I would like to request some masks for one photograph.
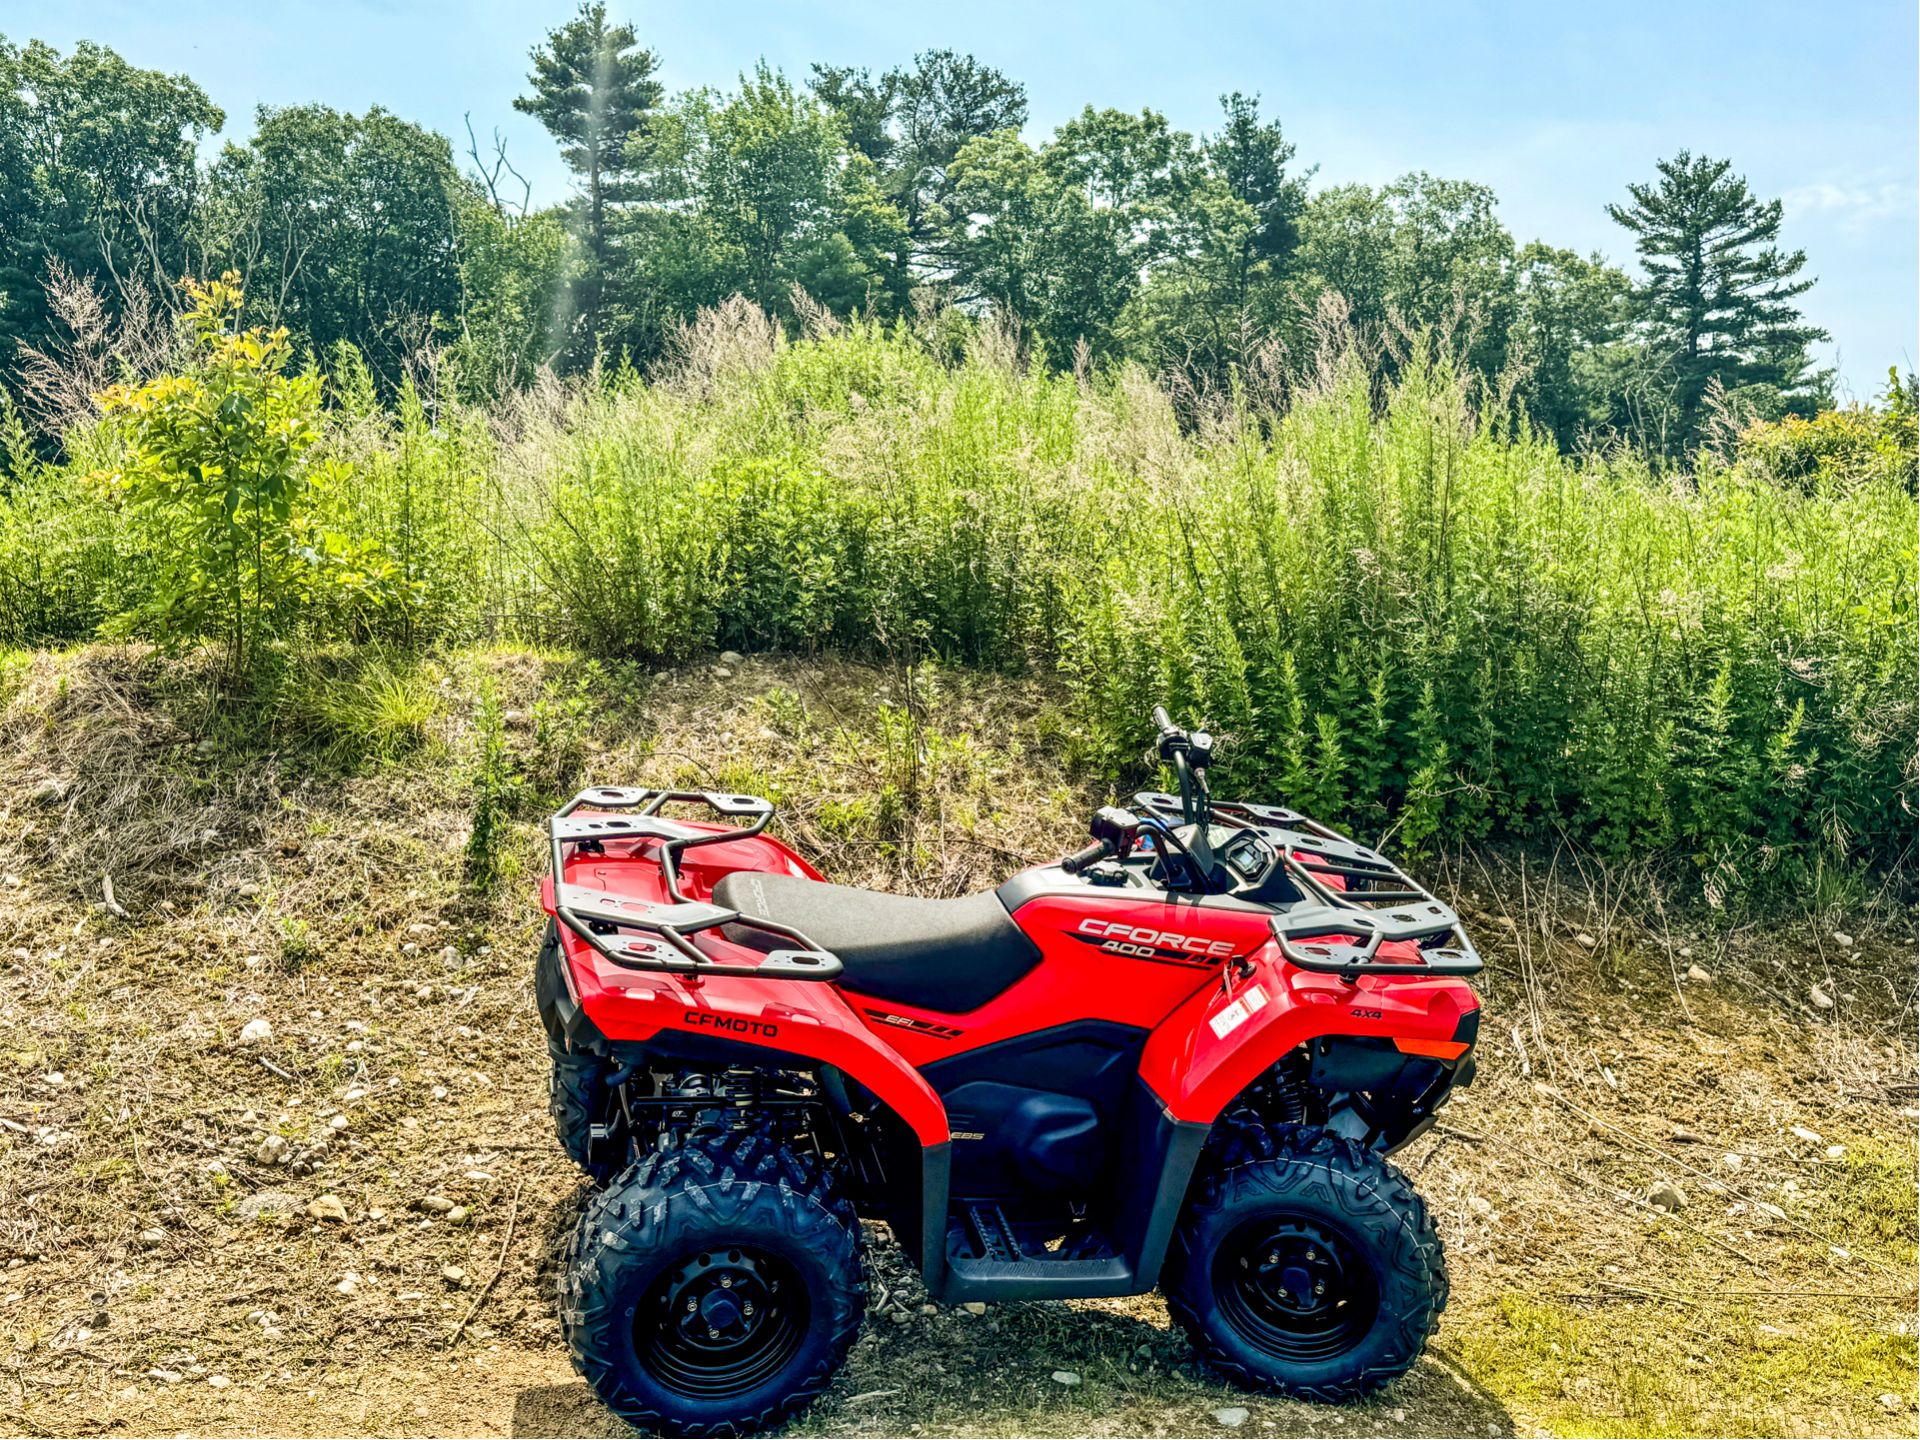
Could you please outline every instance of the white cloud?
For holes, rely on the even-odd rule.
[[[1849,178],[1814,182],[1789,190],[1782,199],[1789,214],[1818,214],[1835,221],[1847,228],[1863,227],[1877,221],[1900,216],[1913,217],[1916,210],[1916,190],[1911,180],[1877,179],[1863,180]]]

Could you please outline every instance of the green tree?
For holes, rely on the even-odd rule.
[[[1035,151],[1011,130],[970,141],[952,163],[948,205],[954,292],[963,304],[987,305],[1020,322],[1054,366],[1068,365],[1083,342],[1096,359],[1115,353],[1117,323],[1139,281],[1138,248],[1127,209],[1095,206],[1085,185],[1068,178],[1074,168]]]
[[[575,311],[586,348],[597,347],[604,338],[604,307],[609,279],[617,265],[612,252],[611,209],[628,199],[635,166],[635,141],[644,136],[651,114],[664,98],[663,87],[653,76],[659,62],[654,52],[640,47],[632,26],[609,24],[604,3],[584,3],[574,19],[550,32],[544,44],[532,50],[531,94],[515,98],[514,108],[537,118],[562,144],[562,157],[584,186],[581,204],[587,260],[578,279]]]
[[[1659,181],[1629,185],[1630,204],[1609,204],[1608,215],[1633,234],[1646,279],[1634,292],[1635,318],[1651,362],[1670,383],[1671,417],[1665,433],[1645,437],[1675,459],[1691,454],[1701,435],[1710,386],[1732,394],[1747,391],[1776,410],[1809,414],[1825,392],[1826,376],[1812,371],[1809,346],[1829,336],[1804,320],[1794,301],[1813,285],[1812,277],[1800,278],[1805,252],[1780,250],[1781,201],[1759,201],[1728,162],[1682,152],[1658,163]]]
[[[1256,281],[1276,273],[1299,245],[1301,217],[1306,207],[1306,182],[1312,172],[1289,174],[1288,167],[1297,147],[1285,139],[1280,123],[1260,120],[1259,97],[1235,93],[1221,98],[1226,123],[1205,145],[1206,159],[1231,196],[1249,209],[1252,219],[1235,245],[1234,301],[1243,308]]]
[[[179,643],[211,636],[224,644],[229,679],[246,677],[267,640],[294,624],[328,611],[403,608],[416,594],[379,547],[322,529],[312,504],[324,472],[312,462],[319,435],[322,377],[314,370],[288,375],[291,351],[284,329],[236,329],[243,299],[236,274],[207,285],[186,282],[191,306],[183,320],[193,346],[185,368],[137,387],[114,386],[101,397],[105,426],[117,453],[101,480],[137,514],[137,532],[152,553],[156,583],[145,603],[117,619],[117,627]]]
[[[38,40],[17,48],[0,39],[0,371],[13,363],[18,341],[43,344],[52,323],[43,289],[50,264],[57,262],[114,300],[123,284],[137,279],[151,288],[166,288],[189,264],[189,226],[200,191],[195,147],[224,124],[224,115],[190,79],[132,67],[111,49],[82,40],[66,56]]]
[[[1364,332],[1396,343],[1399,335],[1431,333],[1485,378],[1497,374],[1505,361],[1505,336],[1513,314],[1513,239],[1496,218],[1494,193],[1485,186],[1414,172],[1377,191],[1362,185],[1337,186],[1314,197],[1303,216],[1301,258],[1309,289],[1332,289],[1347,301],[1353,323]]]
[[[1513,353],[1525,370],[1517,395],[1535,424],[1564,450],[1570,449],[1587,433],[1605,427],[1613,417],[1612,373],[1607,359],[1616,355],[1627,318],[1630,283],[1626,275],[1596,253],[1588,257],[1533,241],[1521,251],[1516,264],[1516,312],[1508,340]]]
[[[556,364],[566,345],[561,294],[574,259],[567,242],[567,216],[558,208],[519,214],[506,211],[472,193],[460,205],[457,223],[459,278],[462,292],[455,349],[461,382],[475,394],[496,396],[530,382],[541,367]]]
[[[270,327],[284,326],[324,354],[342,339],[356,345],[388,378],[396,374],[401,355],[426,340],[454,332],[464,304],[459,240],[461,216],[479,194],[456,170],[448,140],[376,107],[359,117],[318,105],[259,109],[254,136],[245,146],[229,145],[212,168],[201,228],[214,261],[246,275],[254,313]]]
[[[904,310],[909,287],[918,280],[947,278],[952,270],[951,231],[947,222],[954,161],[970,141],[1023,126],[1028,114],[1024,87],[971,56],[940,48],[917,55],[911,67],[896,67],[875,79],[868,70],[814,65],[813,91],[843,122],[850,145],[872,163],[876,193],[900,215],[903,234],[887,269],[893,305]]]
[[[1365,333],[1376,335],[1385,329],[1391,302],[1390,280],[1396,218],[1381,194],[1365,184],[1348,184],[1326,188],[1313,196],[1302,217],[1299,260],[1307,291],[1333,291],[1345,300],[1353,326]]]
[[[648,200],[636,220],[643,290],[668,314],[682,314],[737,292],[778,315],[791,315],[794,285],[837,312],[871,308],[872,296],[888,289],[887,269],[903,235],[898,215],[879,193],[871,160],[850,147],[841,116],[763,63],[729,97],[696,90],[665,111],[639,147]]]
[[[1294,150],[1277,123],[1260,120],[1257,99],[1237,93],[1222,97],[1225,125],[1201,145],[1171,201],[1162,248],[1166,259],[1148,281],[1132,321],[1140,346],[1192,375],[1217,386],[1226,384],[1232,371],[1253,362],[1259,348],[1292,330],[1297,312],[1290,284],[1306,201],[1305,174],[1288,174]]]
[[[1382,194],[1394,216],[1388,304],[1403,327],[1443,335],[1466,363],[1488,378],[1499,372],[1505,360],[1505,338],[1512,314],[1515,242],[1497,218],[1495,195],[1487,186],[1414,172],[1390,184]]]

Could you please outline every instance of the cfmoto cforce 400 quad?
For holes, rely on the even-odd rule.
[[[777,1424],[825,1388],[856,1337],[865,1306],[860,1218],[885,1222],[941,1302],[1125,1296],[1157,1287],[1209,1365],[1239,1383],[1329,1401],[1359,1396],[1406,1371],[1433,1330],[1449,1291],[1441,1243],[1422,1200],[1389,1160],[1471,1076],[1480,1005],[1466,979],[1482,966],[1455,913],[1381,855],[1284,806],[1213,800],[1207,781],[1213,741],[1155,711],[1159,752],[1180,786],[1098,812],[1085,848],[965,899],[922,899],[833,885],[766,831],[773,807],[751,795],[588,788],[553,817],[537,994],[552,1053],[552,1107],[563,1146],[599,1183],[571,1240],[561,1282],[562,1323],[576,1364],[608,1405],[632,1424],[681,1435],[738,1434]]]

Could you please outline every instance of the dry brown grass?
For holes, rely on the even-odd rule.
[[[34,659],[0,719],[0,1430],[22,1433],[620,1433],[568,1367],[547,1299],[552,1252],[582,1193],[546,1128],[542,1047],[530,995],[541,796],[525,798],[501,857],[509,878],[489,897],[465,890],[472,694],[483,672],[499,689],[509,743],[536,789],[581,775],[756,790],[780,800],[782,828],[836,879],[951,894],[1066,848],[1100,791],[1079,777],[1050,692],[1000,679],[758,659],[661,675],[600,672],[534,653],[449,658],[441,709],[418,748],[392,764],[345,766],[202,708],[191,664],[99,648]],[[820,1434],[1222,1434],[1215,1408],[1245,1405],[1248,1434],[1914,1433],[1913,957],[1904,913],[1717,931],[1565,858],[1527,865],[1456,856],[1444,876],[1490,953],[1480,1080],[1402,1160],[1438,1213],[1454,1273],[1453,1301],[1429,1358],[1369,1405],[1339,1411],[1235,1394],[1196,1369],[1157,1299],[922,1314],[918,1285],[877,1235],[875,1314],[845,1374],[799,1429]],[[1667,1217],[1641,1203],[1655,1177],[1679,1180],[1692,1203]],[[455,1346],[447,1341],[499,1256],[511,1223],[504,1272]],[[295,1166],[256,1159],[266,1132],[288,1140]],[[345,1225],[303,1214],[325,1192],[346,1205]],[[275,1032],[265,1047],[240,1046],[240,1027],[263,1016]],[[467,1207],[463,1224],[419,1207],[430,1193]],[[127,919],[93,908],[110,870]],[[586,719],[567,722],[555,700],[579,691]],[[1834,1011],[1809,1006],[1814,981],[1833,987]]]

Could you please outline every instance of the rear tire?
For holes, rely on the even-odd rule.
[[[596,1140],[593,1135],[594,1126],[610,1127],[617,1116],[615,1098],[605,1079],[612,1069],[601,1057],[572,1049],[559,1020],[558,998],[565,994],[564,961],[556,922],[549,920],[536,964],[536,997],[547,1038],[550,1059],[549,1108],[562,1149],[597,1183],[609,1178],[625,1148],[624,1137],[610,1131],[607,1138]]]
[[[1449,1286],[1440,1238],[1426,1207],[1403,1173],[1370,1150],[1314,1126],[1276,1126],[1257,1139],[1243,1135],[1203,1174],[1177,1226],[1162,1282],[1170,1310],[1212,1368],[1248,1388],[1275,1389],[1319,1402],[1353,1400],[1400,1376],[1417,1360],[1447,1301]]]
[[[813,1159],[758,1135],[703,1138],[642,1158],[591,1199],[568,1247],[560,1284],[560,1319],[576,1367],[610,1409],[634,1426],[677,1436],[733,1436],[764,1430],[796,1412],[825,1389],[856,1339],[864,1310],[865,1286],[855,1214]]]

